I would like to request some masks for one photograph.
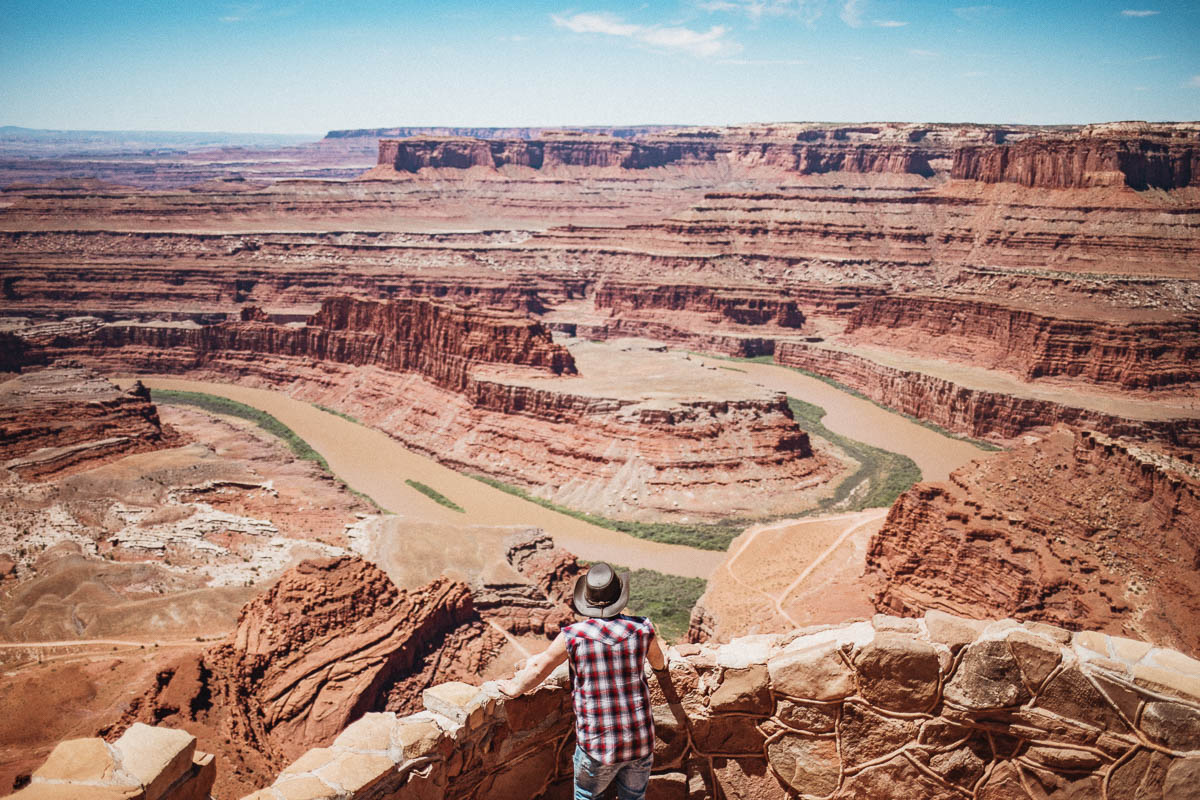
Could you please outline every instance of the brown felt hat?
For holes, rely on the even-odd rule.
[[[618,573],[606,562],[597,562],[590,566],[587,573],[577,579],[573,596],[573,604],[576,611],[584,616],[606,619],[617,616],[623,609],[628,601],[629,589],[629,572]]]

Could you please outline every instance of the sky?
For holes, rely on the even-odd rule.
[[[1200,120],[1200,3],[1196,0],[1012,0],[983,5],[913,0],[563,0],[559,2],[410,2],[406,0],[286,0],[275,2],[0,0],[0,124],[59,129],[219,131],[322,134],[329,129],[420,125],[491,126],[702,124],[785,121],[900,121],[1052,124],[1128,120]]]

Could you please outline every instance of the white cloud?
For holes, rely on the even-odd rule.
[[[924,49],[910,49],[906,52],[913,56],[921,58],[933,58],[938,56],[937,52]]]
[[[1127,9],[1120,12],[1122,16],[1138,18],[1148,17],[1159,14],[1160,12],[1156,10],[1147,10]]]
[[[887,20],[874,20],[873,25],[886,28],[896,28],[905,26],[909,23],[907,21]]]
[[[862,17],[864,12],[865,0],[846,0],[839,15],[840,17],[848,26],[856,28],[861,26],[863,22]]]
[[[293,4],[272,7],[268,7],[261,3],[241,3],[227,5],[225,14],[218,17],[218,21],[225,23],[258,22],[291,16],[298,10],[298,6]]]
[[[800,17],[811,23],[821,16],[825,0],[700,0],[695,4],[701,9],[712,12],[736,12],[743,13],[756,22],[764,17],[774,17],[785,16]]]
[[[553,21],[557,26],[562,27],[577,33],[597,33],[609,35],[629,37],[636,35],[642,26],[624,23],[618,18],[608,14],[578,13],[570,17],[552,16]]]
[[[740,45],[725,38],[729,30],[723,26],[712,26],[709,30],[702,32],[683,27],[647,26],[626,22],[612,14],[578,13],[567,17],[552,14],[552,20],[556,26],[578,33],[607,35],[630,39],[655,48],[686,52],[703,57],[710,57],[724,53],[735,53],[741,50]]]

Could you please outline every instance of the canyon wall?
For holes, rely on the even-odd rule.
[[[798,342],[779,342],[775,350],[775,362],[833,379],[889,408],[975,438],[1011,440],[1028,431],[1059,423],[1091,428],[1113,435],[1149,440],[1158,439],[1174,445],[1193,448],[1200,447],[1200,419],[1189,417],[1154,419],[1135,419],[1046,400],[967,387],[933,375],[886,366],[854,354]]]
[[[724,645],[682,647],[668,651],[669,683],[649,678],[656,727],[655,764],[648,797],[670,800],[893,797],[899,790],[914,800],[1031,800],[1056,796],[1115,800],[1137,796],[1179,800],[1192,796],[1200,767],[1200,662],[1143,642],[1011,621],[980,622],[931,611],[916,620],[879,616],[869,622],[740,639]],[[565,668],[536,690],[515,700],[501,697],[494,685],[441,684],[425,690],[423,711],[410,716],[367,714],[341,733],[329,747],[311,750],[247,800],[305,798],[560,798],[571,792],[572,719]]]
[[[936,607],[973,617],[1012,616],[1075,628],[1086,626],[1107,632],[1154,641],[1192,655],[1200,654],[1200,509],[1200,469],[1193,462],[1194,454],[1129,443],[1099,434],[1059,428],[1047,436],[959,468],[946,483],[919,483],[897,500],[881,530],[873,537],[867,557],[867,576],[877,584],[876,607],[908,615]]]
[[[452,169],[520,167],[535,170],[563,168],[641,170],[666,167],[724,169],[732,168],[763,169],[810,174],[833,172],[910,174],[921,176],[933,175],[927,149],[893,141],[872,144],[835,140],[820,145],[806,142],[740,140],[736,137],[708,137],[683,134],[668,136],[644,136],[631,139],[553,135],[538,140],[518,139],[429,138],[382,139],[379,146],[379,165],[403,173],[416,173],[423,169]],[[367,176],[378,177],[383,174],[375,170]]]
[[[78,346],[81,353],[102,358],[107,350],[135,349],[145,352],[148,359],[158,350],[157,363],[149,368],[170,371],[200,366],[217,354],[240,352],[324,361],[356,367],[368,366],[395,372],[413,373],[446,390],[486,397],[487,393],[471,376],[472,369],[488,365],[501,366],[515,374],[576,375],[573,358],[538,322],[509,313],[474,309],[418,298],[404,298],[383,303],[340,297],[327,299],[304,326],[269,323],[261,310],[249,306],[242,311],[241,320],[217,325],[125,324],[96,326],[75,337],[60,337],[44,343],[41,353],[58,357]]]
[[[586,131],[547,131],[536,137],[415,136],[380,140],[378,165],[405,174],[422,170],[519,167],[538,170],[560,167],[636,170],[664,167],[720,166],[753,170],[771,169],[802,175],[836,172],[938,176],[984,183],[1016,183],[1030,188],[1067,189],[1122,186],[1171,190],[1200,184],[1200,130],[1186,125],[1145,125],[1130,131],[1069,128],[1050,129],[884,124],[853,126],[776,125],[648,131],[629,137],[602,136]]]
[[[613,280],[606,280],[595,289],[594,302],[597,310],[607,310],[614,314],[644,311],[667,312],[697,312],[711,315],[718,320],[743,325],[772,325],[784,328],[801,328],[805,319],[796,301],[772,291],[763,289],[697,285],[669,285]]]
[[[952,178],[990,183],[1008,182],[1036,188],[1067,189],[1103,186],[1127,186],[1138,189],[1156,188],[1168,190],[1200,185],[1200,137],[1194,135],[1181,141],[1166,137],[1038,139],[1003,145],[962,147],[955,151],[951,173]]]
[[[921,353],[936,352],[940,359],[1011,372],[1025,381],[1058,376],[1127,389],[1147,389],[1200,382],[1200,316],[1181,314],[1144,314],[1127,321],[1061,317],[975,300],[912,296],[894,296],[871,299],[859,305],[849,317],[845,330],[846,340]]]
[[[26,479],[39,479],[121,456],[165,446],[170,437],[163,429],[148,391],[139,383],[124,391],[89,369],[76,366],[62,366],[18,375],[0,383],[0,464]]]
[[[578,383],[570,356],[535,322],[496,312],[415,312],[411,318],[402,309],[439,308],[425,299],[385,304],[337,299],[328,302],[307,327],[248,320],[203,327],[191,325],[109,325],[40,345],[39,355],[46,358],[74,357],[111,371],[168,374],[239,381],[286,389],[294,396],[340,410],[455,468],[496,477],[573,508],[614,516],[638,514],[647,519],[689,514],[714,519],[784,513],[808,507],[837,469],[828,458],[813,453],[807,434],[797,426],[782,395],[745,388],[740,396],[711,396],[701,385],[670,398],[648,386],[617,394]]]

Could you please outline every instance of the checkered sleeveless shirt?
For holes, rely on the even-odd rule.
[[[644,676],[644,658],[655,629],[646,618],[621,615],[609,620],[591,618],[564,627],[569,658],[574,674],[574,704],[577,742],[589,756],[604,764],[615,764],[647,756],[653,752],[654,733],[648,685]]]

